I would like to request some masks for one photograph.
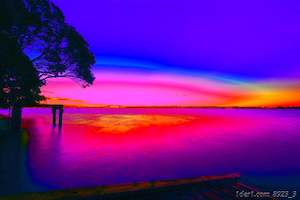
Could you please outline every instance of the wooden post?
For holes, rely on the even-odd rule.
[[[56,106],[52,106],[52,126],[55,127],[56,125],[56,108],[57,110]]]
[[[62,127],[63,113],[63,106],[59,106],[59,129],[63,128]]]
[[[20,131],[21,130],[22,114],[22,107],[18,105],[16,105],[12,107],[11,114],[11,120],[10,125],[12,130],[16,131]]]

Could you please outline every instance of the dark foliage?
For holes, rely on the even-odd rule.
[[[91,68],[95,61],[94,55],[90,51],[87,43],[79,33],[74,28],[67,24],[61,11],[52,3],[47,0],[28,0],[26,5],[31,17],[30,18],[36,19],[39,15],[39,22],[38,26],[33,26],[22,36],[20,41],[23,49],[33,53],[32,60],[33,64],[39,72],[39,77],[43,80],[50,78],[67,77],[81,82],[84,87],[92,84],[94,80],[94,77],[91,72]]]
[[[37,69],[40,80],[45,80],[49,78],[67,77],[79,81],[84,86],[88,86],[92,84],[94,80],[94,77],[91,71],[91,68],[95,62],[94,56],[90,51],[87,43],[79,33],[71,26],[66,23],[63,14],[60,9],[48,0],[1,0],[0,17],[0,21],[1,29],[5,29],[8,35],[15,38],[23,52],[27,54],[31,59],[33,66]]]
[[[43,82],[39,79],[37,71],[33,66],[30,60],[23,52],[18,41],[19,35],[16,33],[20,33],[36,20],[30,20],[27,16],[24,8],[20,2],[12,0],[11,1],[5,0],[1,0],[0,17],[0,105],[6,107],[10,106],[12,107],[17,106],[32,105],[44,98],[40,94],[40,87],[42,86]],[[19,31],[16,31],[18,27]]]
[[[91,72],[91,66],[95,63],[95,59],[93,55],[90,51],[86,42],[78,32],[74,28],[67,24],[61,11],[52,3],[47,0],[1,0],[0,15],[0,84],[1,88],[0,95],[0,103],[3,105],[14,105],[12,104],[26,105],[35,103],[42,99],[40,95],[40,88],[48,78],[68,77],[81,82],[83,86],[87,86],[93,83],[94,77]]]
[[[84,87],[92,84],[94,80],[91,70],[92,65],[96,62],[93,55],[90,51],[86,42],[76,30],[65,22],[62,12],[52,3],[48,0],[0,0],[0,106],[12,107],[11,127],[14,129],[20,129],[21,125],[21,108],[26,105],[33,105],[43,99],[40,93],[40,87],[44,84],[48,78],[68,77],[80,81]]]
[[[1,88],[0,93],[0,104],[3,106],[17,106],[34,105],[44,98],[40,95],[40,88],[43,84],[41,80],[39,80],[37,71],[32,65],[28,57],[22,53],[16,42],[2,34],[0,34],[0,73],[0,84]]]

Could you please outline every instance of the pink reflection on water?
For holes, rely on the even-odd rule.
[[[289,173],[298,172],[300,167],[300,161],[295,159],[300,148],[300,137],[298,131],[300,127],[300,110],[276,110],[192,109],[67,109],[64,116],[64,125],[61,133],[51,130],[51,116],[48,111],[27,110],[25,115],[34,122],[30,127],[29,152],[29,158],[28,163],[33,180],[53,188],[66,188],[112,184],[139,181],[144,181],[220,174],[233,172],[250,173]],[[285,160],[279,163],[278,160]]]

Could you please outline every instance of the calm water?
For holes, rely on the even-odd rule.
[[[300,174],[300,110],[212,109],[65,109],[64,116],[64,124],[61,132],[51,128],[51,109],[25,109],[24,114],[24,125],[28,131],[21,136],[8,136],[0,138],[0,194],[30,191],[42,191],[52,189],[72,188],[132,182],[179,178],[240,172],[244,180],[265,187],[295,188],[299,186]]]

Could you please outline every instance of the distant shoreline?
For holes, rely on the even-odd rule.
[[[102,108],[117,109],[131,109],[129,108],[136,109],[136,108],[143,109],[184,109],[188,108],[201,109],[300,109],[300,106],[292,107],[280,107],[282,106],[276,107],[240,107],[236,106],[230,107],[210,106],[177,106],[179,107],[173,106],[109,106],[105,107],[89,106],[70,106],[66,105],[63,107],[68,108],[98,108],[98,109]],[[35,107],[34,105],[33,107]]]
[[[149,109],[196,109],[300,109],[300,106],[290,106],[286,107],[282,106],[274,107],[245,107],[233,106],[229,107],[225,106],[78,106],[64,105],[64,108],[77,108],[102,109]],[[62,105],[60,104],[50,104],[46,105],[44,104],[40,104],[42,105],[34,106],[29,106],[25,108],[37,108],[50,107],[53,105]],[[0,109],[7,109],[9,108],[0,107]]]

